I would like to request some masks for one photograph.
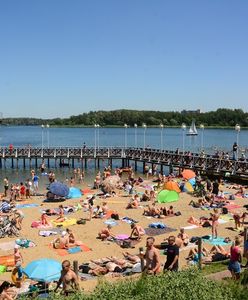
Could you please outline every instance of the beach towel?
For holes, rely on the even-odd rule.
[[[1,243],[0,245],[0,249],[4,251],[13,250],[15,245],[15,241],[11,241],[9,242]]]
[[[74,251],[76,250],[72,250],[69,252],[70,249],[66,250],[67,249],[56,249],[52,247],[54,246],[50,245],[49,246],[50,248],[54,250],[57,254],[57,255],[61,256],[65,256],[71,254],[73,254],[73,252]],[[74,247],[71,247],[73,248],[77,248],[76,251],[78,251],[78,248],[80,248],[82,252],[87,252],[93,250],[87,246],[83,244],[82,245]],[[77,252],[74,252],[74,254],[75,253]]]
[[[23,248],[35,247],[36,245],[35,243],[30,240],[26,239],[16,239],[15,242],[17,245]]]
[[[96,192],[94,190],[90,189],[86,189],[88,188],[82,190],[83,194],[93,194]]]
[[[139,222],[134,220],[134,219],[128,217],[124,217],[120,220],[129,224],[136,223],[137,223]]]
[[[190,225],[188,226],[182,227],[183,229],[188,230],[194,229],[197,228],[201,228],[199,226],[195,225]]]
[[[32,203],[28,204],[17,204],[16,207],[18,209],[29,208],[38,207],[39,205],[35,203]]]
[[[111,219],[106,219],[108,220],[104,221],[104,224],[114,226],[118,225],[118,224],[115,220]]]
[[[146,228],[145,231],[148,236],[155,236],[167,233],[169,233],[177,230],[169,227],[165,227],[167,228]]]
[[[72,226],[70,225],[75,225],[77,223],[77,219],[73,218],[69,219],[64,220],[66,221],[60,222],[56,222],[56,220],[53,220],[51,221],[54,226],[65,227]]]
[[[233,204],[229,204],[224,206],[225,207],[230,211],[231,210],[237,209],[242,207],[239,205]]]
[[[224,243],[225,238],[219,237],[212,239],[212,236],[209,235],[209,238],[205,239],[204,237],[203,240],[203,241],[209,244],[214,245],[219,245],[223,246],[227,245],[231,245],[231,242],[226,243],[225,241]]]
[[[43,230],[39,231],[39,235],[45,237],[52,236],[50,235],[55,235],[59,233],[58,231],[48,230],[44,230],[42,231]]]
[[[44,225],[40,222],[42,221],[34,221],[31,223],[31,227],[33,228],[44,229],[52,228],[53,227],[51,223],[47,224],[49,225]]]
[[[163,229],[167,227],[165,224],[161,223],[157,222],[159,223],[152,223],[148,225],[150,228],[156,228]]]
[[[123,234],[119,234],[114,237],[118,240],[125,240],[129,238],[129,235]]]

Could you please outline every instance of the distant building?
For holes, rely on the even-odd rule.
[[[200,114],[201,112],[201,110],[199,109],[195,110],[183,110],[182,109],[181,114]]]

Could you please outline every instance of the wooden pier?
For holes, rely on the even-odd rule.
[[[112,167],[113,160],[121,160],[121,166],[124,168],[133,164],[136,171],[138,164],[142,163],[144,171],[146,163],[147,164],[160,166],[160,170],[163,171],[163,167],[166,166],[172,169],[176,167],[182,169],[187,168],[197,170],[202,173],[211,174],[215,174],[225,176],[238,176],[248,180],[248,160],[238,160],[226,159],[210,155],[203,155],[196,153],[191,154],[177,153],[169,151],[154,149],[128,148],[108,147],[94,148],[64,147],[42,148],[16,147],[18,148],[0,148],[0,168],[6,168],[31,167],[35,166],[37,169],[43,160],[49,169],[51,162],[54,167],[61,167],[66,166],[74,168],[76,164],[80,163],[86,169],[89,160],[93,160],[97,169],[100,165],[100,160],[108,160],[108,164]]]

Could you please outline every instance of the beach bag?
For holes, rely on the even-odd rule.
[[[122,248],[131,248],[131,241],[125,240],[124,239],[121,245]]]
[[[115,213],[114,213],[112,214],[111,215],[111,219],[118,220],[119,220],[119,215]]]
[[[180,216],[181,214],[181,212],[179,211],[174,214],[176,216]]]
[[[84,219],[79,219],[79,221],[78,219],[76,223],[79,224],[84,224],[82,225],[86,224],[86,220]]]
[[[196,243],[194,242],[198,241],[199,237],[193,236],[192,238],[191,236],[190,243]]]
[[[225,207],[223,207],[222,210],[222,214],[228,214],[228,209]]]

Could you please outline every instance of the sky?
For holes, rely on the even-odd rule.
[[[66,117],[97,110],[133,109],[142,110],[176,111],[198,109],[204,112],[221,108],[240,108],[247,112],[248,86],[248,0],[153,0],[42,0],[38,1],[28,0],[0,0],[0,111],[4,117],[36,117],[41,118]]]

